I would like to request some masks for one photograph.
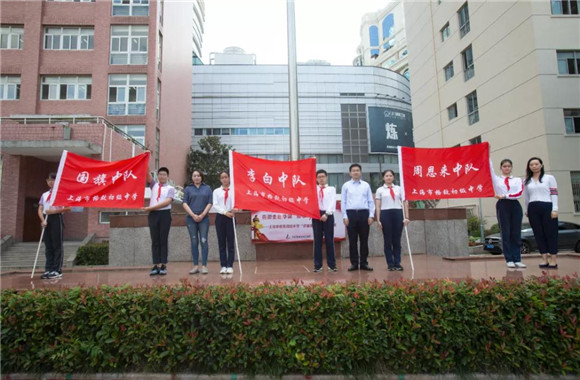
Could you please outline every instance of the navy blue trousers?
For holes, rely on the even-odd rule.
[[[327,264],[331,269],[336,267],[334,244],[334,215],[329,215],[325,222],[312,218],[314,254],[314,268],[321,268],[323,259],[322,254],[323,236],[325,241]],[[325,211],[320,211],[321,216],[325,215]]]
[[[221,214],[216,214],[215,225],[217,236],[220,260],[221,267],[232,268],[235,258],[235,239],[233,219]]]
[[[154,210],[149,213],[148,220],[152,245],[152,260],[154,265],[161,264],[168,264],[168,238],[172,220],[171,213],[171,209],[165,210]]]
[[[528,218],[534,234],[540,253],[545,254],[557,254],[558,252],[557,244],[558,240],[558,219],[551,219],[552,203],[550,202],[542,202],[536,201],[528,203]]]
[[[49,272],[54,271],[61,271],[63,264],[63,216],[61,212],[57,214],[53,214],[47,215],[46,222],[47,220],[47,225],[45,228],[43,240],[45,244],[45,257],[46,255],[45,271]]]
[[[402,209],[391,209],[387,210],[381,210],[380,217],[384,241],[384,254],[389,268],[398,267],[400,266],[401,258],[401,238],[404,224],[403,223],[403,214]]]
[[[501,199],[496,204],[496,212],[497,218],[500,228],[502,240],[502,249],[506,262],[521,262],[521,232],[523,212],[520,203],[515,200]]]
[[[358,210],[347,210],[347,214],[349,222],[347,229],[349,240],[349,255],[351,264],[356,266],[363,265],[368,265],[367,257],[369,252],[368,245],[368,240],[370,228],[368,224],[368,218],[370,217],[368,209],[362,209]],[[358,241],[360,237],[360,264],[359,262]]]

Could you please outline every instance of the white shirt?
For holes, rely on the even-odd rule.
[[[506,196],[505,200],[506,199],[516,200],[522,196],[524,189],[523,181],[518,177],[508,176],[510,177],[502,176],[498,176],[492,171],[494,189],[496,194],[502,196]],[[505,181],[506,178],[508,178],[509,190],[507,187]]]
[[[48,192],[43,193],[40,199],[39,203],[43,208],[43,213],[46,214],[46,211],[53,210],[57,210],[64,209],[64,207],[59,207],[53,206],[49,204],[49,194],[50,196],[52,190],[46,191]],[[55,199],[51,199],[52,201]]]
[[[150,185],[151,190],[150,207],[152,207],[164,201],[169,198],[174,199],[175,195],[175,188],[167,183],[162,185],[156,182],[157,181],[152,181]],[[156,210],[167,210],[171,209],[171,203],[164,207]],[[159,189],[161,185],[161,192],[159,195]]]
[[[546,174],[542,177],[542,182],[537,182],[532,178],[529,183],[525,185],[524,192],[526,207],[526,211],[530,202],[552,202],[552,211],[558,211],[558,197],[557,184],[555,179],[552,175]]]
[[[228,198],[225,202],[225,191],[223,187],[218,187],[213,192],[213,206],[218,213],[224,215],[228,212],[232,210],[232,201],[233,195],[231,186],[228,191]]]
[[[403,201],[400,186],[392,185],[393,190],[395,194],[395,201],[392,197],[388,186],[386,184],[377,189],[375,195],[375,199],[380,200],[381,202],[381,210],[398,209],[402,209],[402,203]]]
[[[351,179],[351,180],[343,184],[341,194],[342,210],[358,210],[367,209],[369,210],[369,218],[375,218],[375,206],[370,187],[368,183],[362,180],[355,181]],[[348,220],[347,213],[343,211],[343,219]]]
[[[335,187],[331,186],[325,185],[323,189],[323,198],[321,198],[320,193],[320,187],[318,184],[316,188],[317,190],[317,194],[318,200],[319,210],[325,212],[329,215],[331,215],[335,212],[336,208],[336,191]]]

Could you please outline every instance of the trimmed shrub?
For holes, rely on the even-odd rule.
[[[433,374],[457,373],[580,374],[580,290],[578,277],[554,278],[542,277],[508,282],[491,280],[454,282],[446,280],[419,282],[408,281],[393,283],[286,285],[276,284],[224,286],[198,286],[185,281],[179,286],[74,288],[59,290],[3,291],[1,303],[2,335],[2,373],[24,372],[33,373],[59,372],[64,373],[176,372],[211,373],[218,372],[279,375],[287,373],[320,374],[426,373]]]
[[[74,261],[74,265],[108,265],[109,261],[109,243],[93,243],[80,247],[77,251],[77,255]]]

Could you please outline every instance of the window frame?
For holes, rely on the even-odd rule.
[[[460,8],[457,12],[458,13],[459,21],[459,30],[460,38],[464,38],[463,37],[470,32],[470,19],[469,15],[468,2],[465,2]]]
[[[475,73],[474,61],[472,45],[470,44],[468,47],[461,52],[463,66],[464,74],[464,80],[467,81],[474,77]],[[468,61],[468,55],[469,55],[471,59],[471,60],[470,64]]]
[[[446,82],[450,80],[450,79],[454,77],[454,65],[453,61],[450,61],[443,69]],[[449,70],[451,72],[449,76],[448,74]]]
[[[466,96],[467,108],[468,124],[471,125],[475,124],[475,123],[479,122],[479,112],[477,94],[476,90],[475,90],[467,95]]]
[[[580,109],[564,109],[563,112],[564,116],[565,132],[566,135],[580,135]],[[572,131],[569,130],[572,129]]]
[[[94,50],[94,28],[88,27],[53,26],[44,26],[43,45],[43,50],[51,50],[74,51],[80,50],[83,51],[88,50],[86,51]],[[76,29],[79,34],[65,34],[64,29]],[[49,34],[49,29],[56,29],[60,27],[60,34]],[[77,37],[76,48],[71,48],[72,37]],[[64,48],[65,41],[65,37],[69,37],[69,48]],[[86,41],[87,48],[82,48],[83,40],[85,36],[89,38]],[[58,38],[58,48],[54,48],[55,44],[55,38]],[[47,48],[48,44],[50,38],[50,47]],[[92,33],[85,33],[88,31]]]
[[[450,36],[450,25],[448,21],[440,30],[441,40],[441,42],[445,42]]]
[[[0,101],[16,101],[20,100],[21,82],[21,75],[0,75]],[[14,94],[14,98],[9,98],[8,95],[10,94],[11,88]]]
[[[109,52],[110,56],[109,61],[109,65],[147,65],[149,56],[148,52],[149,36],[149,29],[148,25],[112,25]],[[145,57],[144,61],[133,62],[134,56],[136,60],[138,57]],[[114,62],[114,58],[125,58],[124,62]],[[143,31],[134,31],[138,28],[144,30],[146,34],[142,35]],[[123,28],[126,30],[126,34],[114,34],[117,33],[122,33]],[[137,47],[135,50],[135,40],[137,40]],[[140,50],[144,44],[145,50]],[[115,49],[115,44],[118,47]],[[123,44],[126,47],[123,49]]]
[[[580,76],[580,50],[556,50],[557,65],[558,75],[563,75]],[[570,63],[571,65],[570,58],[574,66],[575,73],[570,73]],[[565,66],[567,72],[561,72],[561,65],[562,61]],[[572,57],[563,57],[561,56],[572,54]]]
[[[109,74],[108,83],[107,106],[107,115],[112,116],[145,116],[147,103],[147,74]],[[118,109],[123,104],[123,113],[112,113],[111,110]],[[135,110],[143,109],[143,112],[129,113],[132,104]],[[112,91],[114,88],[115,101],[111,101]],[[112,84],[111,81],[119,81],[123,80],[124,84],[118,83]],[[132,96],[134,96],[135,101],[131,101]],[[122,96],[122,100],[118,97]]]
[[[458,117],[457,103],[453,103],[453,104],[448,107],[447,106],[448,116],[448,120],[450,121]],[[454,111],[454,115],[452,118],[452,109]]]
[[[111,12],[112,16],[127,17],[149,17],[149,7],[150,3],[149,0],[112,0],[111,5]],[[135,9],[146,9],[146,12],[143,14],[136,14]],[[121,12],[119,13],[115,13],[115,10],[122,10],[127,7],[128,13]]]
[[[40,101],[90,101],[92,97],[92,75],[42,75],[40,82]],[[84,88],[84,98],[79,98],[81,88]],[[73,92],[73,96],[69,98],[71,87]],[[65,94],[63,99],[63,89]]]
[[[23,42],[24,26],[16,25],[0,25],[0,50],[23,50]],[[16,37],[16,41],[17,46],[13,48],[14,37]],[[2,47],[2,43],[5,38],[6,42],[6,47]],[[7,33],[4,33],[4,29],[7,29]]]

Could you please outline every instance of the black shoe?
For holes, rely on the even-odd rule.
[[[166,265],[163,264],[160,268],[159,271],[159,275],[167,275],[167,270]]]
[[[373,268],[367,264],[364,264],[360,266],[360,269],[366,271],[373,271]]]
[[[402,271],[404,270],[402,266],[397,266],[393,269],[395,269],[395,271]]]
[[[152,269],[150,273],[151,276],[155,275],[159,275],[160,274],[160,270],[158,266],[156,264]]]
[[[549,266],[549,264],[547,263],[540,263],[539,266],[541,268],[548,268]]]
[[[395,271],[395,267],[388,267],[388,271]]]
[[[50,272],[48,271],[44,272],[40,277],[40,279],[47,279],[50,277],[48,277]]]
[[[313,272],[318,273],[322,272],[322,270],[323,272],[322,267],[318,267],[317,269],[316,266],[313,270]]]
[[[337,272],[337,268],[335,267],[328,267],[328,270],[331,272]]]
[[[348,269],[348,271],[355,271],[359,269],[360,268],[356,265],[351,265]]]

